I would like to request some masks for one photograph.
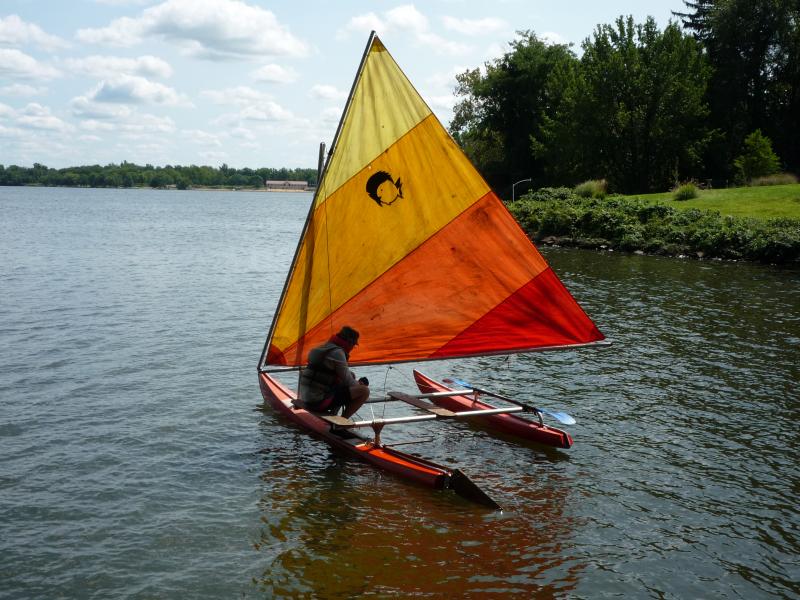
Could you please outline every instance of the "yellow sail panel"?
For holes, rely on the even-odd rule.
[[[304,334],[377,279],[486,194],[490,189],[433,115],[431,115],[375,159],[314,210],[287,288],[284,303],[274,329],[272,344],[282,350],[301,338]]]
[[[285,292],[283,307],[276,316],[271,343],[274,352],[281,352],[304,336],[307,331],[325,315],[329,312],[329,290],[327,284],[328,261],[325,211],[317,211],[309,221],[306,231],[298,250],[293,269],[290,273]],[[274,364],[281,364],[280,360],[269,359]]]
[[[326,208],[329,232],[342,232],[335,238],[329,238],[331,299],[334,311],[420,245],[489,191],[488,186],[435,118],[431,116],[373,161],[328,199]]]
[[[321,203],[383,151],[420,122],[431,114],[430,110],[376,36],[368,53],[360,79],[356,83],[351,102],[337,142],[337,151],[332,155],[317,197],[317,204]]]

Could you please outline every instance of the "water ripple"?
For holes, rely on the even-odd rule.
[[[795,500],[800,494],[800,472],[796,459],[800,413],[800,273],[742,264],[688,261],[547,249],[547,259],[614,345],[611,349],[433,363],[422,367],[434,377],[455,376],[577,416],[572,450],[560,451],[517,442],[461,423],[428,423],[384,431],[386,441],[432,440],[402,447],[467,472],[505,508],[501,514],[483,510],[447,492],[432,492],[343,457],[270,412],[255,411],[259,398],[254,369],[309,201],[295,195],[3,188],[0,192],[0,240],[2,296],[0,300],[0,597],[126,597],[392,597],[747,598],[800,597],[800,521]],[[410,367],[364,369],[377,389],[411,389]],[[372,405],[376,414],[389,416],[405,409]]]

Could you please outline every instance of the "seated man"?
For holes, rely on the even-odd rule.
[[[348,363],[350,353],[358,342],[359,334],[356,330],[346,326],[324,344],[314,348],[309,352],[307,366],[301,370],[299,378],[299,396],[307,410],[334,415],[338,413],[340,407],[344,409],[342,416],[349,419],[369,398],[368,382],[365,377],[357,381],[353,372],[349,370]]]

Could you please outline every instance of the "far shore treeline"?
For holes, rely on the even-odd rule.
[[[189,189],[201,187],[220,188],[264,188],[267,181],[303,181],[312,187],[316,185],[317,169],[301,168],[290,169],[282,168],[235,169],[224,164],[219,167],[203,166],[153,166],[149,164],[142,166],[127,162],[118,164],[81,166],[56,169],[37,163],[33,167],[7,166],[0,165],[0,185],[10,186],[29,185],[87,187],[140,187]]]

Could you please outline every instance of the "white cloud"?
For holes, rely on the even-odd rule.
[[[79,29],[75,36],[80,42],[87,43],[123,47],[127,47],[135,45],[142,41],[143,29],[141,24],[138,20],[128,17],[123,17],[113,21],[110,25],[104,28],[94,29],[96,28]]]
[[[16,112],[13,108],[5,104],[0,103],[0,118],[10,118],[15,116]]]
[[[21,110],[16,120],[17,124],[22,127],[27,128],[57,131],[70,131],[72,127],[57,117],[51,114],[50,109],[37,103],[31,103]]]
[[[117,132],[124,133],[127,137],[136,138],[143,138],[148,135],[159,133],[171,134],[175,132],[176,128],[174,121],[168,117],[161,117],[136,111],[130,111],[116,120],[104,119],[89,119],[81,121],[80,129],[94,133]]]
[[[232,105],[240,108],[237,113],[226,113],[214,120],[213,124],[217,125],[230,126],[240,124],[242,120],[259,121],[286,121],[294,118],[292,113],[281,106],[273,100],[271,96],[247,86],[237,86],[237,87],[220,90],[205,90],[201,94],[209,99],[214,103],[220,105]]]
[[[247,106],[240,111],[239,115],[243,120],[266,121],[284,121],[292,118],[292,113],[274,102],[272,101],[256,106]]]
[[[120,124],[119,129],[130,134],[172,133],[177,129],[174,122],[170,117],[161,117],[150,114],[142,114],[136,113],[126,122]]]
[[[342,111],[342,107],[331,107],[323,110],[321,116],[323,121],[327,123],[335,123],[339,121],[341,117]]]
[[[538,36],[545,44],[550,45],[561,45],[570,43],[566,38],[559,34],[555,32],[548,32],[544,32]]]
[[[389,24],[403,30],[419,33],[428,31],[429,27],[428,19],[416,9],[414,5],[402,5],[390,10],[386,14],[386,18]]]
[[[139,5],[148,4],[152,0],[94,0],[97,4],[113,6],[120,6]]]
[[[88,119],[80,122],[80,128],[89,131],[101,132],[106,131],[112,131],[116,129],[116,125],[112,122],[93,119]]]
[[[133,104],[157,104],[169,106],[191,106],[189,100],[184,96],[178,93],[172,88],[142,77],[122,74],[103,80],[86,97],[95,102]]]
[[[337,38],[341,39],[346,38],[350,32],[362,33],[373,30],[381,35],[396,32],[407,34],[419,45],[429,47],[438,54],[455,55],[468,53],[470,49],[467,45],[448,40],[432,32],[427,17],[416,9],[414,5],[400,5],[386,12],[380,17],[371,12],[351,18],[347,25],[337,32]]]
[[[127,117],[131,115],[132,111],[126,104],[117,104],[99,103],[85,96],[79,96],[72,99],[70,106],[74,115],[79,118],[92,120],[97,119],[111,119],[115,120]]]
[[[41,29],[38,25],[25,22],[17,15],[12,14],[6,17],[0,17],[0,44],[15,46],[32,44],[49,51],[68,47],[70,45],[66,41],[56,36],[48,34]]]
[[[427,96],[425,100],[433,110],[438,109],[448,111],[452,110],[457,100],[455,96],[451,95],[440,95],[436,96]]]
[[[200,93],[204,96],[209,98],[213,103],[223,105],[229,104],[239,106],[244,106],[273,100],[270,95],[246,86],[237,86],[237,87],[218,90],[206,90]]]
[[[347,97],[347,93],[339,90],[332,85],[317,84],[311,87],[311,95],[315,98],[327,100],[340,100]]]
[[[218,135],[200,130],[183,130],[181,133],[197,145],[206,146],[213,146],[218,147],[223,146]]]
[[[8,49],[0,48],[0,76],[4,76],[13,78],[32,79],[41,79],[46,80],[58,77],[61,74],[56,69],[49,65],[40,62],[28,55],[16,49]]]
[[[509,29],[509,25],[503,20],[498,18],[468,19],[445,16],[442,19],[445,28],[465,35],[471,36],[496,33]]]
[[[242,139],[254,141],[257,137],[256,135],[250,128],[244,127],[236,127],[228,132],[230,136]]]
[[[383,20],[373,12],[364,14],[353,17],[344,28],[339,29],[336,34],[336,39],[346,39],[350,33],[367,34],[374,30],[378,35],[384,35],[386,28]]]
[[[42,87],[36,87],[26,84],[15,83],[0,88],[0,95],[4,96],[17,97],[40,95],[46,92],[46,88]]]
[[[298,76],[294,70],[285,68],[275,64],[267,64],[252,72],[251,74],[254,80],[257,81],[272,83],[290,83],[296,81]]]
[[[228,156],[227,152],[221,151],[205,151],[199,153],[199,157],[200,156],[210,162],[223,162],[228,160]]]
[[[146,37],[156,37],[180,44],[186,53],[192,56],[209,59],[226,59],[261,56],[304,56],[309,52],[306,43],[294,36],[280,23],[272,12],[239,0],[167,0],[157,5],[146,9],[136,18],[125,17],[112,21],[107,27],[96,29],[80,29],[76,35],[79,40],[84,42],[124,46],[132,46]]]
[[[0,137],[5,138],[15,138],[19,137],[23,135],[23,131],[17,128],[13,127],[7,127],[1,124],[0,125]]]
[[[72,72],[99,78],[112,77],[119,74],[137,75],[145,77],[152,77],[167,78],[171,76],[173,71],[169,64],[161,58],[149,55],[140,56],[136,58],[127,58],[111,56],[102,56],[95,55],[76,59],[66,59],[65,63],[68,69]]]

